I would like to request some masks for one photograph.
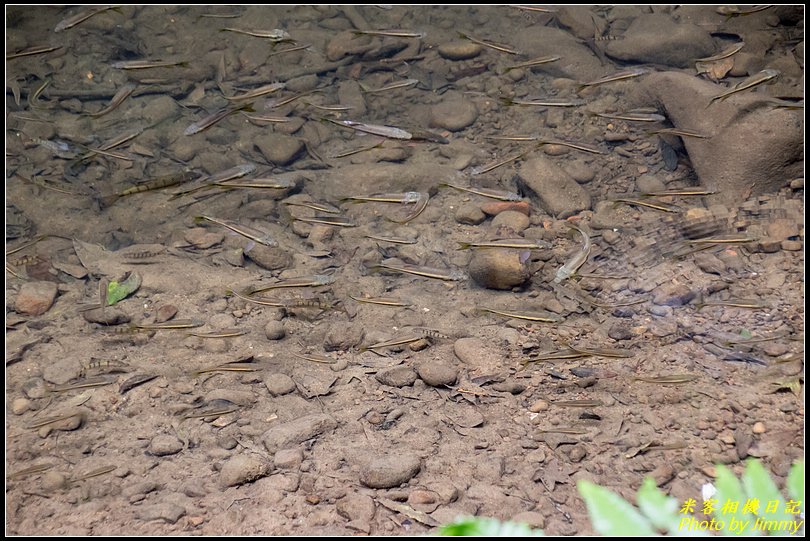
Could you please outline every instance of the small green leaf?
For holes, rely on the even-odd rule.
[[[793,500],[801,503],[800,507],[803,516],[805,507],[804,502],[805,491],[804,480],[804,461],[800,460],[793,465],[788,476],[786,486],[788,494]]]
[[[499,537],[536,536],[542,536],[543,532],[539,530],[532,530],[527,524],[508,522],[502,522],[498,520],[489,518],[470,517],[457,520],[440,528],[438,534],[442,536],[466,536]]]
[[[141,276],[137,273],[133,272],[122,282],[110,281],[107,288],[106,302],[108,306],[114,305],[138,290],[141,284]]]
[[[655,533],[648,520],[629,503],[619,496],[608,490],[587,481],[582,480],[577,483],[577,487],[587,506],[594,530],[602,535],[617,536],[631,536],[654,535]]]
[[[717,465],[717,476],[715,484],[717,491],[713,499],[717,500],[714,509],[713,515],[719,521],[721,520],[727,523],[733,520],[745,522],[747,521],[746,515],[741,514],[745,501],[745,494],[741,483],[730,469],[722,465]],[[721,529],[722,535],[739,535],[742,533],[729,527]],[[733,512],[723,510],[725,504],[733,505],[736,501],[738,508]],[[752,534],[749,530],[748,535]]]
[[[668,497],[658,489],[654,480],[652,477],[646,477],[637,494],[637,502],[640,510],[650,521],[654,527],[663,532],[669,531],[674,533],[678,531],[678,526],[681,517],[678,516],[679,505],[676,499]]]
[[[761,508],[758,516],[763,516],[767,502],[774,501],[779,501],[779,506],[775,513],[767,513],[767,520],[788,521],[792,520],[794,517],[784,512],[784,499],[767,471],[759,461],[755,460],[749,460],[742,478],[748,498],[759,500]]]

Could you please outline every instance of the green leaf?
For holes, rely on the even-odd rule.
[[[602,535],[617,536],[633,536],[654,535],[655,533],[648,520],[629,503],[619,496],[606,489],[587,481],[582,480],[577,483],[577,487],[587,506],[594,530]]]
[[[745,523],[752,515],[742,515],[742,511],[745,501],[745,494],[741,483],[730,469],[722,465],[717,465],[717,476],[715,484],[717,491],[713,499],[717,500],[715,505],[713,514],[717,521],[723,521],[727,526],[721,530],[723,535],[740,535],[739,529],[731,529],[728,525],[733,519]],[[728,512],[723,513],[723,507],[727,502],[731,504],[738,503],[738,507],[735,512]],[[754,532],[748,531],[747,534],[750,535]]]
[[[137,273],[133,272],[122,282],[112,281],[108,284],[107,291],[106,302],[108,306],[114,305],[138,290],[141,284],[141,276]]]
[[[759,516],[767,520],[789,521],[795,518],[784,511],[784,499],[767,471],[759,461],[755,460],[750,460],[747,464],[746,469],[742,478],[748,499],[759,499],[760,507]],[[779,506],[775,513],[764,513],[769,501],[779,501]],[[752,525],[756,519],[753,517]]]
[[[650,521],[655,528],[664,532],[677,532],[680,519],[678,515],[679,504],[676,499],[667,497],[663,492],[658,489],[653,478],[647,476],[637,494],[637,502],[640,510]]]
[[[496,519],[486,518],[470,517],[457,520],[440,528],[438,534],[442,536],[484,536],[488,537],[495,536],[507,537],[528,536],[542,536],[543,532],[539,530],[532,530],[527,524],[508,522],[502,522]]]
[[[793,464],[788,476],[786,486],[788,494],[793,500],[801,503],[800,507],[803,515],[805,507],[804,502],[805,491],[804,480],[804,461],[800,460]]]

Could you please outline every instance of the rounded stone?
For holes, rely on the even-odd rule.
[[[276,373],[268,374],[264,379],[264,383],[271,396],[278,396],[290,393],[296,389],[296,385],[292,378],[286,374]]]
[[[151,439],[148,450],[153,456],[166,456],[175,454],[179,452],[183,449],[183,444],[177,437],[166,434],[159,434]]]
[[[445,43],[438,47],[438,54],[443,58],[455,61],[471,59],[476,57],[481,54],[483,47],[480,45],[470,41],[464,40],[458,40]]]
[[[507,227],[516,232],[521,232],[528,228],[530,224],[530,219],[525,213],[514,210],[507,210],[499,213],[493,218],[492,223],[493,228],[497,228],[502,226]]]
[[[434,362],[426,362],[417,367],[417,372],[420,378],[426,383],[431,386],[436,387],[448,385],[452,385],[456,380],[458,375],[456,368],[448,365]]]
[[[265,325],[264,329],[265,335],[268,340],[278,340],[283,339],[286,333],[285,328],[282,322],[280,321],[271,320]]]
[[[397,487],[414,477],[421,470],[421,462],[420,458],[414,455],[402,454],[398,454],[374,459],[362,469],[360,480],[362,484],[370,488],[380,489]]]
[[[478,116],[478,111],[474,103],[460,97],[451,97],[432,107],[431,112],[431,120],[430,122],[432,127],[441,128],[454,132],[462,130],[475,122]]]
[[[467,271],[471,278],[479,285],[488,289],[507,290],[522,285],[532,276],[524,261],[521,261],[521,253],[517,250],[494,248],[475,250]]]
[[[220,474],[220,483],[226,487],[241,485],[255,480],[268,474],[270,466],[266,463],[250,456],[239,455],[231,458],[223,464]]]
[[[377,373],[376,378],[382,384],[394,387],[402,387],[412,385],[416,380],[416,373],[409,366],[398,366]]]

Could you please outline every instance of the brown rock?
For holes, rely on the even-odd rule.
[[[42,282],[26,282],[21,288],[14,305],[15,309],[18,313],[35,316],[42,315],[52,306],[57,294],[57,285],[52,282],[40,281]]]
[[[519,251],[499,248],[489,248],[475,251],[470,262],[468,270],[470,277],[480,286],[491,289],[507,290],[525,283],[532,276],[525,262],[521,262],[521,255]]]
[[[529,217],[532,209],[527,201],[518,201],[514,202],[510,201],[495,201],[481,205],[480,209],[486,214],[492,216],[498,215],[500,213],[506,211],[513,211],[522,213]]]
[[[476,57],[481,54],[483,47],[480,45],[467,40],[458,40],[444,43],[437,48],[438,52],[441,57],[446,59],[455,61],[471,59]]]

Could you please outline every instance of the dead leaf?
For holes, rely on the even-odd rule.
[[[732,68],[734,64],[733,56],[723,59],[711,62],[696,62],[696,69],[698,75],[705,73],[710,79],[716,82],[723,78]]]

